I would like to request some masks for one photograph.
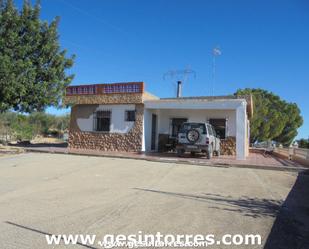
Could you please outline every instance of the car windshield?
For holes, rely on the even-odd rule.
[[[206,134],[206,127],[204,123],[184,123],[179,131],[183,133],[189,131],[187,130],[196,129],[201,130],[203,134]]]

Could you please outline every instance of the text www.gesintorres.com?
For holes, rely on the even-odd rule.
[[[45,235],[47,244],[50,245],[78,245],[99,246],[103,248],[115,248],[119,247],[136,248],[141,248],[154,247],[163,248],[170,247],[174,248],[181,247],[209,247],[221,245],[220,246],[261,245],[261,236],[258,234],[225,234],[216,239],[216,235],[210,234],[205,235],[199,234],[194,235],[192,234],[184,234],[178,235],[155,233],[157,234],[143,234],[140,230],[137,234],[124,235],[120,234],[116,235],[112,234],[107,234],[98,239],[96,235],[84,234],[75,234]]]

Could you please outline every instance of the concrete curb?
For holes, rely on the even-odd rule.
[[[169,160],[162,158],[154,159],[156,158],[144,158],[142,157],[138,158],[128,156],[120,155],[116,155],[88,154],[82,154],[68,151],[64,152],[53,150],[48,150],[50,151],[28,148],[24,148],[26,152],[42,153],[61,154],[66,154],[80,156],[93,156],[97,157],[116,158],[121,159],[142,160],[152,162],[172,163],[176,164],[202,166],[214,167],[227,168],[235,167],[236,168],[247,168],[251,169],[270,170],[281,171],[296,172],[300,172],[309,169],[302,167],[280,166],[255,165],[250,165],[228,164],[219,164],[199,162],[195,162],[182,160],[175,160],[171,159]]]

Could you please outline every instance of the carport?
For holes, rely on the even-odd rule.
[[[143,139],[143,151],[149,152],[154,151],[158,151],[159,147],[159,139],[164,135],[174,138],[180,123],[185,121],[192,122],[213,122],[221,125],[216,128],[221,129],[222,139],[233,138],[236,140],[236,158],[239,160],[243,160],[249,155],[249,118],[252,114],[251,101],[250,102],[245,98],[239,98],[232,96],[226,96],[222,97],[198,97],[164,98],[156,100],[148,100],[144,101]]]

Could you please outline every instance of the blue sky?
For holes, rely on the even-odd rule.
[[[51,21],[56,15],[61,17],[59,29],[61,45],[67,49],[70,54],[77,54],[75,64],[71,71],[76,75],[72,84],[142,81],[146,82],[146,90],[161,97],[175,96],[175,89],[171,79],[163,80],[163,75],[166,71],[189,67],[196,72],[196,78],[191,77],[185,82],[183,92],[184,96],[210,95],[212,84],[212,49],[216,46],[220,47],[223,54],[216,59],[216,72],[215,95],[231,94],[240,88],[263,88],[273,92],[290,102],[296,102],[300,107],[305,123],[299,130],[299,137],[309,137],[309,2],[305,0],[253,1],[165,0],[149,1],[141,0],[41,0],[42,18]],[[67,111],[48,108],[49,112],[58,114]],[[17,1],[19,6],[22,1]]]

